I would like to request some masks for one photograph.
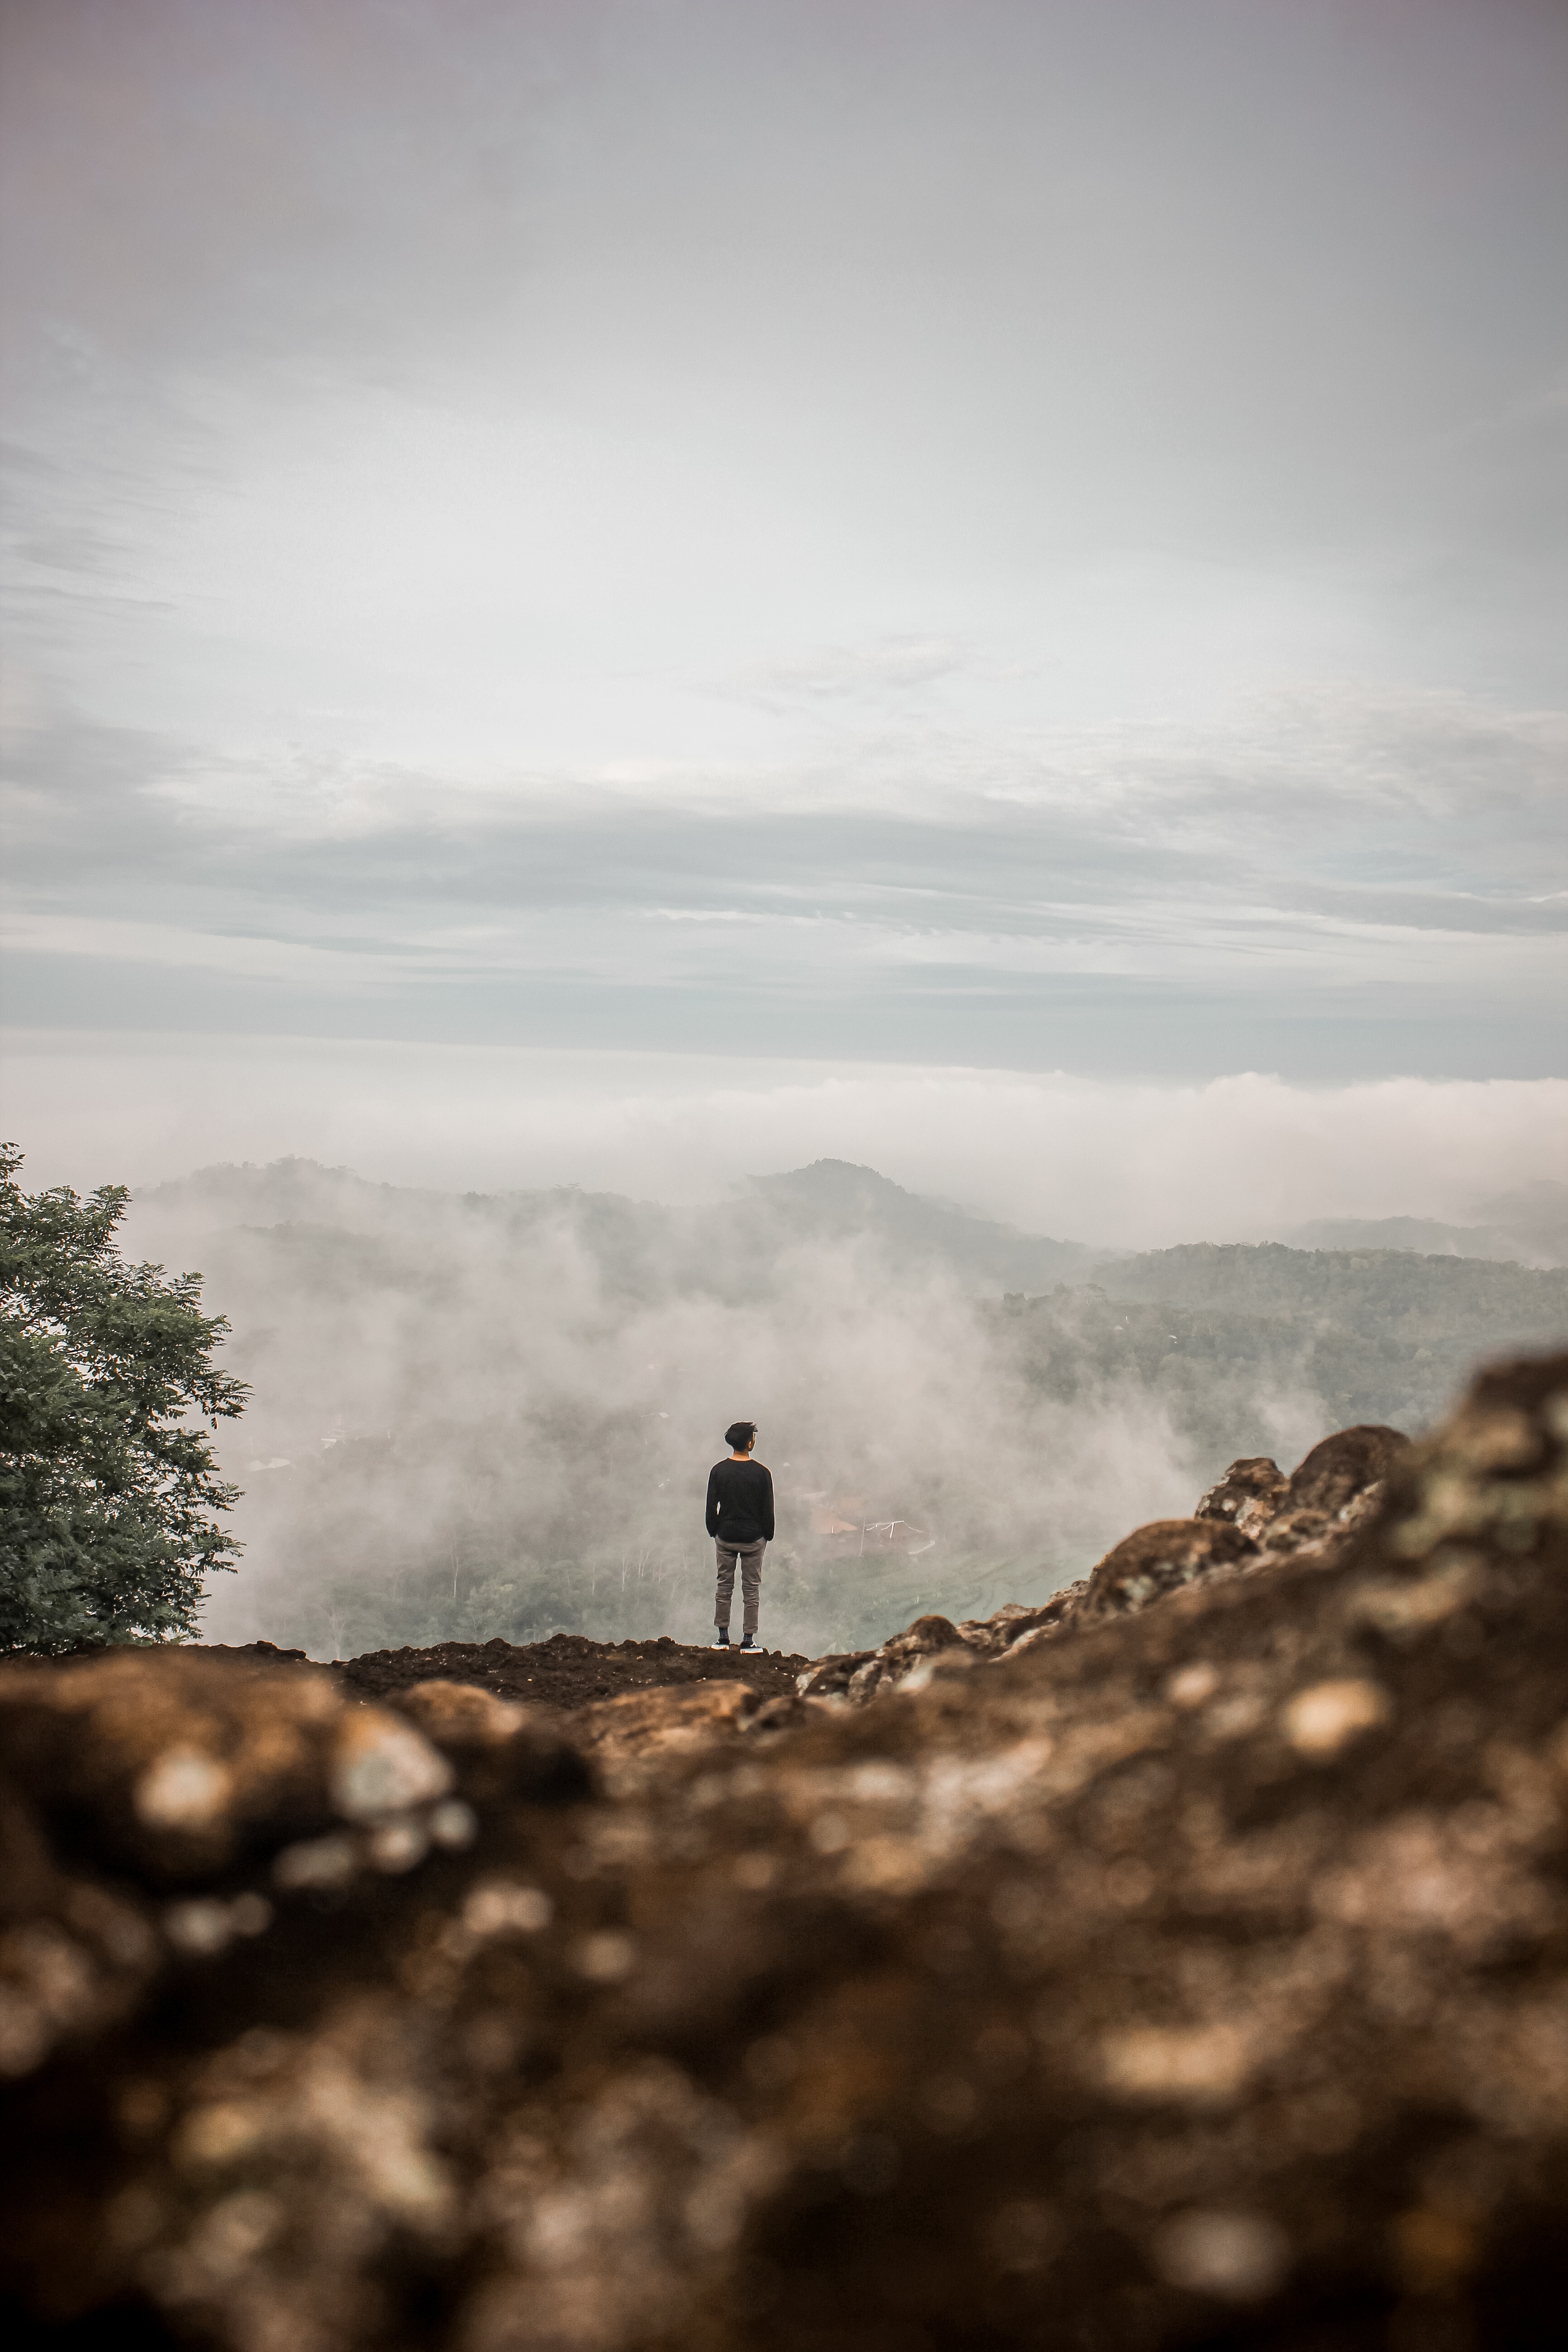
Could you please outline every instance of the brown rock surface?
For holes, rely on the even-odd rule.
[[[1081,1622],[1138,1612],[1153,1601],[1222,1569],[1256,1559],[1258,1547],[1243,1529],[1223,1519],[1155,1521],[1134,1531],[1112,1549],[1093,1570],[1078,1614]]]
[[[855,1676],[861,1667],[876,1662],[880,1654],[875,1651],[830,1654],[812,1664],[799,1675],[797,1686],[802,1695],[811,1698],[848,1700]]]
[[[1280,1507],[1289,1488],[1289,1480],[1270,1457],[1243,1457],[1232,1463],[1221,1478],[1204,1494],[1194,1512],[1195,1518],[1228,1520],[1249,1531],[1268,1519]]]
[[[859,1664],[847,1682],[847,1697],[861,1704],[882,1691],[911,1678],[916,1668],[944,1655],[969,1663],[973,1648],[951,1620],[940,1614],[927,1612]],[[802,1682],[803,1693],[818,1696],[809,1674]]]
[[[1065,1629],[1089,1590],[1087,1578],[1059,1589],[1042,1604],[1006,1603],[985,1621],[966,1621],[958,1628],[966,1643],[984,1656],[999,1656],[1033,1635],[1042,1636]]]
[[[641,1771],[596,1796],[568,1787],[543,1725],[426,1687],[398,1721],[307,1670],[163,1654],[0,1673],[7,1905],[0,1966],[47,2031],[6,2041],[5,2292],[35,2341],[313,2352],[885,2352],[1037,2346],[1041,2352],[1521,2352],[1556,2340],[1561,2214],[1568,2189],[1568,1358],[1489,1374],[1447,1429],[1393,1465],[1380,1507],[1323,1559],[1260,1553],[1097,1621],[1086,1609],[994,1656],[964,1636],[921,1652],[907,1685],[770,1738],[644,1748]],[[468,1799],[458,1779],[510,1757],[492,1794]],[[184,1750],[228,1771],[218,1803],[211,1780],[164,1759]],[[279,1868],[302,1845],[333,1868]]]
[[[1333,1517],[1373,1487],[1380,1486],[1409,1450],[1411,1441],[1400,1432],[1382,1425],[1359,1424],[1335,1433],[1315,1444],[1290,1476],[1284,1509],[1314,1510]]]

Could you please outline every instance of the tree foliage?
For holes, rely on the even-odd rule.
[[[0,1145],[0,1648],[59,1650],[85,1641],[163,1639],[193,1633],[207,1575],[235,1566],[236,1543],[217,1519],[238,1496],[218,1475],[207,1427],[243,1412],[247,1389],[212,1362],[228,1322],[200,1313],[201,1276],[168,1276],[161,1265],[126,1262],[116,1237],[130,1196],[124,1186],[102,1186],[85,1202],[66,1186],[26,1195],[17,1180],[23,1155]]]

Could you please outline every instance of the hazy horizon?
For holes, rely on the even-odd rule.
[[[903,1186],[871,1165],[828,1153],[795,1168],[757,1168],[727,1176],[696,1196],[660,1194],[643,1188],[585,1185],[580,1181],[481,1187],[404,1183],[305,1155],[284,1154],[268,1160],[222,1160],[131,1189],[131,1232],[136,1234],[139,1207],[157,1213],[178,1203],[257,1196],[285,1223],[321,1206],[346,1212],[358,1202],[371,1212],[380,1199],[440,1202],[531,1201],[569,1193],[652,1207],[717,1208],[752,1194],[805,1183],[812,1197],[827,1198],[833,1186],[847,1182],[844,1208],[856,1213],[887,1195],[964,1220],[986,1231],[1064,1243],[1090,1255],[1097,1250],[1123,1254],[1162,1244],[1142,1233],[1117,1240],[1060,1232],[1048,1235],[994,1213],[978,1201]],[[1464,1240],[1540,1235],[1542,1248],[1568,1237],[1568,1182],[1539,1178],[1501,1193],[1471,1193],[1468,1222],[1406,1217],[1309,1219],[1293,1228],[1277,1216],[1253,1232],[1189,1235],[1188,1240],[1221,1240],[1250,1245],[1268,1239],[1307,1247],[1335,1247],[1332,1239],[1302,1241],[1302,1234],[1331,1234],[1337,1223],[1352,1230],[1427,1225],[1454,1238],[1442,1244],[1389,1237],[1385,1247],[1463,1254]],[[1567,1247],[1561,1255],[1521,1256],[1523,1263],[1557,1264],[1568,1257]],[[1498,1255],[1497,1249],[1482,1246],[1477,1255]]]
[[[908,1189],[1035,1232],[1133,1249],[1195,1239],[1255,1240],[1320,1218],[1418,1217],[1460,1225],[1487,1221],[1488,1201],[1568,1168],[1568,1082],[1379,1080],[1347,1088],[1303,1088],[1256,1072],[1182,1087],[1001,1070],[741,1062],[718,1056],[611,1055],[316,1040],[108,1037],[36,1033],[9,1041],[6,1120],[26,1152],[28,1184],[129,1182],[134,1193],[209,1166],[296,1157],[349,1168],[367,1181],[454,1191],[541,1190],[570,1184],[678,1203],[716,1199],[745,1178],[833,1158],[871,1167]]]

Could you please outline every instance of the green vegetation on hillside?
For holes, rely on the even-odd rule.
[[[1090,1321],[1126,1324],[1119,1345],[1138,1354],[1141,1378],[1157,1384],[1196,1442],[1220,1444],[1222,1429],[1239,1432],[1230,1451],[1244,1453],[1264,1433],[1257,1402],[1290,1388],[1320,1402],[1325,1431],[1358,1421],[1382,1421],[1413,1433],[1436,1420],[1479,1360],[1523,1348],[1558,1344],[1568,1327],[1568,1269],[1537,1270],[1481,1260],[1396,1252],[1300,1251],[1270,1243],[1258,1246],[1193,1244],[1118,1261],[1096,1272],[1109,1306]]]
[[[233,1564],[234,1542],[216,1518],[237,1496],[217,1475],[209,1437],[198,1422],[238,1415],[246,1389],[213,1365],[213,1349],[229,1327],[199,1312],[200,1276],[168,1277],[159,1265],[126,1264],[115,1240],[129,1199],[124,1187],[101,1187],[85,1204],[67,1187],[27,1196],[16,1182],[22,1154],[0,1146],[0,1648],[64,1648],[84,1640],[115,1642],[194,1633],[207,1576]]]

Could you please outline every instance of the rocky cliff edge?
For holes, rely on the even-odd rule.
[[[793,1695],[723,1679],[634,1692],[563,1717],[453,1680],[412,1682],[377,1704],[329,1669],[184,1652],[123,1653],[0,1671],[0,2067],[5,2075],[4,2295],[19,2341],[251,2352],[806,2352],[1193,2346],[1506,2352],[1554,2340],[1568,2117],[1568,1358],[1496,1369],[1428,1443],[1341,1432],[1287,1480],[1269,1463],[1237,1463],[1189,1519],[1137,1530],[1068,1594],[971,1626],[926,1618],[871,1655],[805,1667]]]

